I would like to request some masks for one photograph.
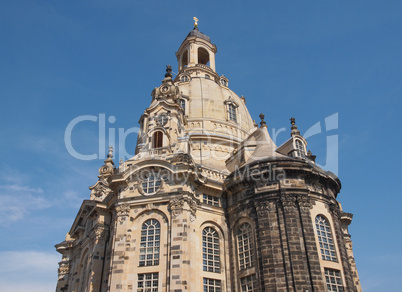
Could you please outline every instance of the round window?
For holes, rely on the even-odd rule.
[[[163,114],[160,114],[157,119],[157,121],[158,125],[163,126],[167,124],[168,120],[168,119],[167,115]]]
[[[145,193],[150,194],[154,193],[158,191],[161,185],[162,180],[160,176],[158,174],[151,172],[153,173],[148,174],[148,175],[144,180],[142,184],[142,189]]]

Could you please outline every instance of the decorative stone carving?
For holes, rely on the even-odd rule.
[[[341,212],[338,204],[332,203],[328,206],[330,207],[330,211],[332,212],[333,216],[334,216],[339,219],[341,214]]]
[[[63,261],[59,263],[59,267],[58,272],[59,277],[63,276],[69,273],[70,268],[69,261]]]
[[[266,216],[268,211],[269,211],[269,204],[268,206],[267,202],[255,202],[255,210],[258,217],[264,217]]]
[[[287,194],[283,194],[282,196],[281,194],[280,200],[284,210],[290,212],[294,211],[296,208],[296,197],[293,195]]]
[[[173,218],[175,218],[182,213],[185,207],[185,203],[187,203],[190,213],[191,211],[190,217],[192,222],[195,218],[195,214],[198,206],[202,205],[201,204],[196,198],[192,197],[182,197],[180,198],[176,198],[170,201],[169,206],[169,208],[172,214]]]
[[[124,205],[120,205],[116,206],[117,217],[118,217],[120,222],[124,222],[129,215],[130,207],[128,204],[122,204]]]
[[[108,177],[114,174],[115,171],[113,159],[113,148],[111,145],[109,148],[109,152],[107,156],[107,159],[103,162],[105,163],[99,170],[100,178]]]
[[[312,207],[311,201],[308,197],[304,196],[297,196],[297,200],[300,210],[304,212],[308,212]]]
[[[99,180],[92,186],[88,188],[92,191],[90,196],[91,200],[98,199],[102,199],[109,195],[112,191],[109,184],[109,179],[116,171],[113,160],[113,146],[109,147],[109,152],[107,156],[107,159],[103,162],[105,163],[101,168],[100,166],[99,173],[100,175],[98,176]]]
[[[194,164],[192,157],[189,154],[185,153],[179,153],[174,156],[172,160],[172,163],[177,164]]]
[[[176,198],[172,200],[171,200],[169,204],[169,208],[173,217],[174,218],[175,218],[181,214],[183,210],[184,201],[180,199]]]
[[[92,186],[88,188],[91,190],[91,199],[98,198],[103,198],[110,194],[112,191],[106,178],[102,177]]]
[[[97,239],[100,240],[106,240],[108,235],[107,229],[103,226],[96,226],[95,230],[94,231],[95,234]]]

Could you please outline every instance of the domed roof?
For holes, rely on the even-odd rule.
[[[201,38],[209,42],[210,42],[210,37],[209,37],[206,35],[202,33],[197,29],[199,28],[193,28],[195,29],[191,30],[187,36],[188,37],[193,36]]]
[[[206,78],[203,74],[202,77],[193,77],[189,82],[179,83],[179,88],[183,95],[188,97],[188,110],[186,113],[188,121],[199,120],[215,122],[221,123],[238,129],[245,135],[243,139],[253,130],[255,130],[255,126],[251,117],[245,104],[245,99],[240,97],[227,87],[217,84],[215,80]],[[228,114],[228,104],[233,104],[236,109],[236,121],[231,120]]]

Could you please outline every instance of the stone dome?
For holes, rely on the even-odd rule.
[[[204,166],[219,170],[226,170],[225,161],[236,147],[257,128],[246,107],[244,97],[240,97],[229,88],[229,80],[224,76],[219,76],[215,70],[215,55],[217,51],[216,45],[212,44],[209,37],[195,29],[189,33],[176,54],[178,60],[179,72],[175,79],[175,84],[179,89],[182,105],[186,119],[186,129],[192,142],[191,153],[196,162]]]
[[[186,112],[187,120],[188,122],[201,121],[207,122],[207,121],[234,128],[240,131],[243,140],[251,131],[255,130],[255,126],[251,117],[245,104],[245,97],[241,98],[235,93],[227,87],[217,84],[214,80],[205,78],[205,76],[192,78],[189,82],[183,82],[179,83],[179,87],[180,91],[183,95],[188,97],[188,107]],[[231,117],[237,121],[231,120],[228,111],[231,104],[235,107],[236,113],[236,117]]]

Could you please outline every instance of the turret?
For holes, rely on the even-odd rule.
[[[217,53],[217,49],[216,45],[212,44],[209,37],[199,31],[198,26],[198,19],[194,18],[196,21],[193,30],[190,31],[186,38],[181,45],[179,49],[176,53],[176,55],[178,62],[179,72],[183,70],[184,68],[197,66],[202,68],[202,65],[208,66],[214,72],[216,72],[215,63],[215,54]]]

